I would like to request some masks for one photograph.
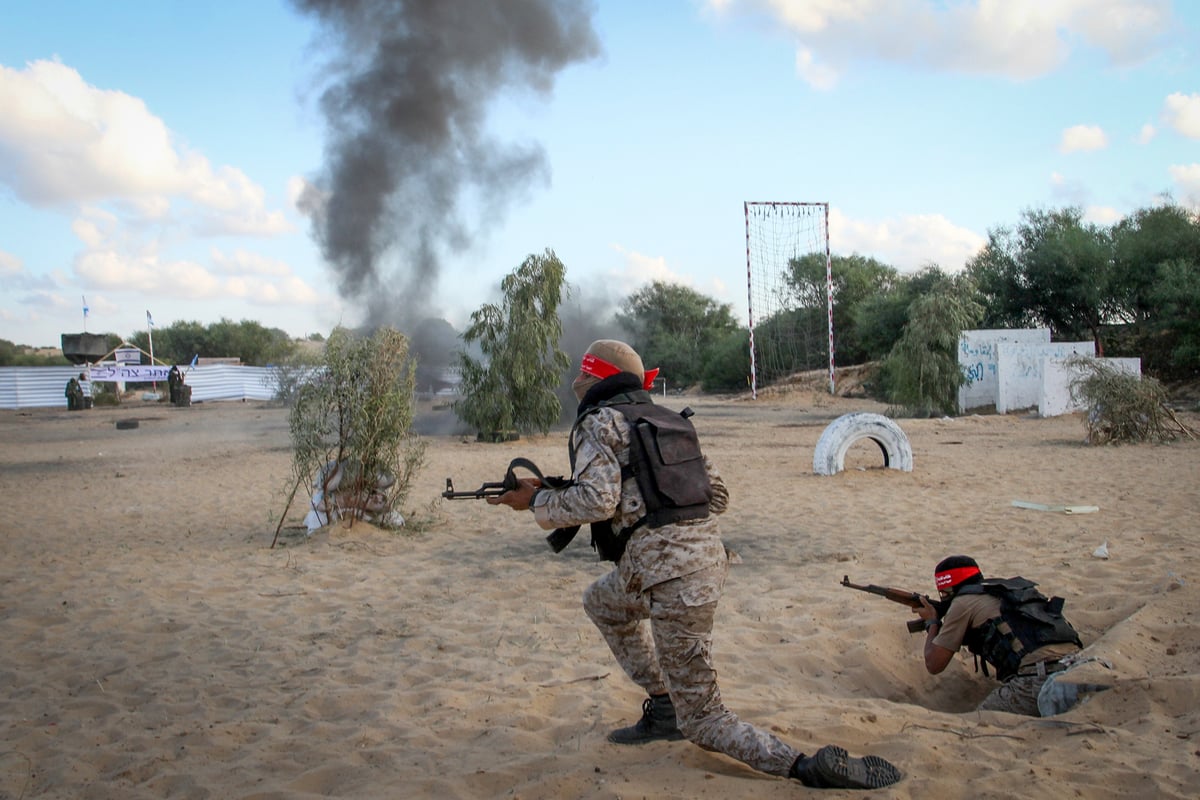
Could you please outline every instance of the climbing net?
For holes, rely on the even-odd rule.
[[[834,389],[834,363],[830,260],[828,228],[828,202],[746,202],[744,206],[747,250],[747,273],[752,395],[756,397],[759,382],[768,383],[798,371],[818,368],[828,355],[830,392]],[[801,285],[796,271],[804,264],[811,264],[815,260],[825,267],[824,297],[816,298]],[[819,301],[825,309],[816,307]]]

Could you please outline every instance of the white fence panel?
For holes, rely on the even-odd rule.
[[[0,408],[60,407],[65,409],[67,405],[65,391],[68,381],[79,374],[83,369],[78,366],[69,365],[52,367],[0,367]]]
[[[186,370],[185,382],[192,387],[192,403],[223,400],[256,400],[267,401],[274,398],[277,388],[276,367],[255,367],[238,365],[219,364],[194,367]],[[78,366],[50,367],[0,367],[0,408],[7,409],[50,407],[66,408],[65,388],[68,381],[85,368]],[[165,382],[158,386],[165,397],[167,388]]]
[[[192,387],[192,403],[221,400],[270,400],[276,395],[275,367],[255,367],[238,365],[218,364],[192,368],[185,373],[185,382]]]

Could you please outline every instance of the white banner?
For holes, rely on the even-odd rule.
[[[157,365],[91,365],[88,370],[90,381],[111,382],[144,382],[167,381],[170,367]]]

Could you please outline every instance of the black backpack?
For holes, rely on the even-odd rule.
[[[631,532],[643,524],[653,528],[676,522],[707,517],[712,490],[696,431],[690,419],[694,412],[688,407],[678,413],[651,403],[615,404],[631,425],[631,449],[629,465],[622,470],[622,478],[635,477],[646,505],[646,515],[627,530]]]
[[[996,668],[997,678],[1002,681],[1016,674],[1025,655],[1048,644],[1071,643],[1083,647],[1078,634],[1061,612],[1066,601],[1060,597],[1047,598],[1035,588],[1037,584],[1022,577],[1007,579],[989,579],[962,587],[957,594],[987,594],[998,597],[1001,602],[1001,615],[969,633],[964,642],[972,653],[984,661],[983,673],[987,675],[987,664],[991,663]]]
[[[620,394],[596,406],[612,408],[621,412],[631,425],[630,463],[622,468],[622,481],[634,477],[644,500],[647,513],[632,525],[620,531],[614,531],[611,520],[591,524],[592,545],[602,559],[615,562],[619,561],[633,532],[644,525],[655,528],[676,522],[706,518],[712,489],[695,429],[689,418],[695,413],[688,407],[678,412],[655,405],[644,389]],[[564,548],[579,528],[558,529],[547,538],[556,552]],[[572,435],[570,458],[573,473],[575,460]]]

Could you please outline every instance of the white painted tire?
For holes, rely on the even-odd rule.
[[[833,475],[843,470],[846,453],[855,442],[865,438],[873,440],[882,450],[884,467],[906,471],[912,471],[912,452],[908,438],[893,420],[883,415],[866,412],[857,412],[841,416],[825,429],[816,446],[813,459],[813,469],[816,474]]]

